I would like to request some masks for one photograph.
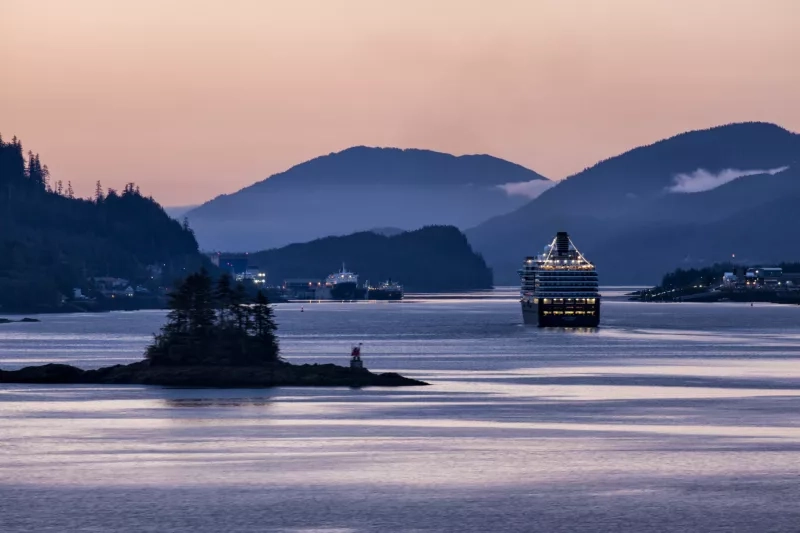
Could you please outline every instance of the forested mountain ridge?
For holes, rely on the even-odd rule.
[[[700,267],[724,260],[745,250],[753,261],[800,260],[800,250],[793,247],[768,247],[764,236],[792,243],[796,238],[792,225],[782,223],[795,212],[790,203],[777,201],[800,194],[800,135],[770,123],[748,122],[686,132],[608,158],[564,180],[514,212],[499,216],[466,231],[471,243],[487,260],[500,284],[517,283],[516,270],[524,257],[539,251],[557,231],[569,231],[579,248],[597,265],[603,282],[612,284],[655,283],[663,272],[670,269]],[[634,259],[619,250],[635,249]],[[772,202],[774,209],[756,209]]]
[[[60,305],[63,296],[71,297],[74,288],[90,288],[92,278],[111,276],[150,286],[167,285],[204,263],[192,231],[168,216],[157,202],[142,195],[134,184],[127,184],[120,193],[111,188],[104,192],[99,183],[93,199],[75,198],[70,183],[52,182],[47,167],[41,163],[39,156],[30,152],[25,158],[20,140],[5,142],[0,137],[0,308],[1,312],[52,310]]]
[[[348,269],[359,275],[360,282],[371,281],[374,285],[390,278],[403,284],[408,291],[456,291],[492,288],[492,271],[487,266],[482,257],[474,252],[463,234],[457,228],[450,226],[430,226],[414,231],[388,236],[370,232],[362,232],[340,237],[330,237],[251,254],[250,262],[267,271],[270,284],[279,284],[286,278],[308,278],[322,280],[339,269],[344,261]]]

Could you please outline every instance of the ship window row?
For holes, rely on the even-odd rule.
[[[581,291],[593,290],[597,290],[597,285],[534,285],[538,290],[552,292],[567,291],[567,292],[576,290]]]
[[[545,294],[546,293],[558,294],[569,293],[595,294],[599,292],[597,288],[587,288],[573,287],[571,288],[535,288],[533,292]]]
[[[598,282],[595,280],[580,280],[560,281],[538,280],[536,283],[543,286],[576,286],[574,285],[589,286],[587,285],[597,286]]]
[[[554,286],[565,285],[595,285],[595,286],[599,285],[596,279],[574,279],[562,281],[556,281],[548,279],[539,279],[535,280],[526,280],[522,283],[535,283],[538,285]]]
[[[562,278],[558,277],[547,277],[537,276],[536,278],[530,278],[540,282],[555,283],[561,283],[584,282],[589,282],[598,283],[598,277],[566,277]]]
[[[596,282],[573,282],[553,283],[543,282],[539,281],[532,284],[528,283],[528,285],[534,285],[538,287],[547,288],[570,287],[599,287],[599,284]]]
[[[550,304],[554,303],[555,304],[571,303],[580,304],[592,304],[596,303],[596,298],[545,298],[539,299],[534,299],[534,303]]]
[[[521,277],[530,277],[535,276],[556,279],[583,278],[597,278],[598,276],[596,272],[566,272],[554,271],[550,272],[540,271],[531,271],[527,272],[522,272]]]
[[[542,275],[551,275],[576,276],[597,275],[597,271],[593,270],[536,270],[536,272]]]
[[[578,276],[597,275],[597,270],[546,270],[542,269],[535,271],[541,275],[556,276],[560,275],[567,276]]]
[[[534,279],[541,283],[559,284],[560,283],[598,283],[598,278],[575,278],[561,279],[543,278],[539,277]]]
[[[595,294],[599,292],[598,287],[536,287],[534,292],[541,293],[550,293],[557,294],[574,292],[579,293],[588,293]]]
[[[537,269],[539,272],[550,273],[556,273],[560,272],[569,273],[583,273],[595,271],[593,267],[567,266],[563,266],[559,267],[541,267]]]
[[[559,273],[555,272],[551,273],[537,272],[539,273],[534,274],[540,278],[555,279],[569,279],[578,278],[597,279],[598,277],[596,273]]]
[[[573,278],[569,279],[557,280],[545,278],[536,278],[535,281],[539,283],[556,284],[586,283],[598,284],[598,280],[595,278]]]
[[[596,311],[543,311],[542,314],[546,316],[551,315],[581,315],[594,316]]]
[[[545,293],[537,292],[536,295],[541,299],[558,299],[587,298],[597,298],[600,294],[597,292],[592,292],[587,291],[583,292],[561,293]]]

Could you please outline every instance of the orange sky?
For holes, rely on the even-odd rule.
[[[770,121],[800,131],[800,0],[526,0],[522,1],[420,0],[320,0],[316,1],[222,0],[0,0],[0,134],[21,137],[25,147],[39,152],[56,179],[71,180],[78,194],[89,195],[96,180],[117,188],[132,180],[167,206],[196,203],[249,184],[315,156],[359,144],[426,148],[454,153],[490,153],[559,179],[626,149],[686,130],[743,120]]]

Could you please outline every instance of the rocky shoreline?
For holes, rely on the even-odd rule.
[[[118,365],[92,370],[84,370],[73,366],[61,364],[50,364],[26,367],[19,370],[0,370],[0,383],[35,384],[75,384],[154,385],[174,387],[217,388],[261,388],[281,386],[350,387],[383,386],[389,387],[429,385],[428,383],[392,373],[375,374],[365,369],[353,369],[331,364],[311,364],[295,365],[284,362],[277,362],[269,365],[254,367],[216,366],[152,366],[146,360],[126,365]]]
[[[0,324],[19,323],[33,323],[40,322],[40,320],[38,319],[26,317],[19,320],[15,320],[4,318],[0,318]]]

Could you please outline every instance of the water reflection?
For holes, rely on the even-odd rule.
[[[599,328],[595,327],[545,327],[539,329],[549,332],[555,332],[560,334],[569,335],[594,334],[598,333]],[[536,326],[529,326],[532,327],[538,327]]]
[[[220,407],[263,407],[269,405],[274,401],[270,398],[212,398],[194,397],[196,398],[167,398],[162,400],[166,407],[175,408],[197,408]]]
[[[218,390],[111,386],[0,386],[0,529],[4,531],[164,531],[200,533],[220,531],[520,531],[794,531],[798,522],[800,426],[800,308],[639,304],[622,301],[605,302],[602,328],[579,330],[523,328],[515,294],[480,294],[468,297],[409,300],[400,305],[330,303],[299,313],[299,306],[281,305],[276,309],[286,358],[295,362],[346,362],[351,341],[364,341],[364,357],[370,369],[396,371],[434,383],[431,387],[408,389],[295,388]],[[0,328],[0,368],[52,358],[78,365],[99,366],[138,358],[163,313],[46,317],[27,331]]]

